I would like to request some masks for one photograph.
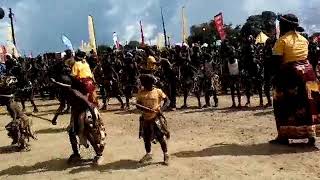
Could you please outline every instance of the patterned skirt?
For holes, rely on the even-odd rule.
[[[68,132],[78,136],[79,138],[79,145],[84,145],[82,146],[88,147],[88,140],[95,150],[97,154],[102,154],[105,146],[105,141],[107,136],[105,127],[100,115],[97,110],[96,113],[97,119],[95,124],[94,124],[91,112],[87,110],[83,111],[79,111],[78,109],[74,108],[73,108],[71,112],[71,116],[70,123],[68,127]]]
[[[143,137],[144,139],[148,139],[152,142],[153,142],[159,138],[162,137],[166,136],[169,140],[170,136],[170,131],[169,131],[166,118],[162,115],[158,115],[155,119],[147,121],[144,120],[142,116],[140,117],[139,122],[140,120],[139,134],[139,138]]]
[[[279,72],[276,76],[274,82],[274,91],[273,95],[274,99],[274,111],[278,134],[278,138],[293,139],[301,139],[315,137],[320,134],[320,117],[319,110],[320,104],[319,83],[310,63],[306,60],[282,65]]]
[[[96,90],[96,85],[93,80],[92,78],[81,78],[83,79],[79,79],[80,83],[81,83],[80,92],[81,92],[86,95],[88,96],[88,100],[92,103],[98,106],[98,100]]]

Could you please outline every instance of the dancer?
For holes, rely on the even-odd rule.
[[[159,142],[161,146],[164,156],[164,165],[169,165],[169,157],[168,152],[167,143],[163,136],[170,138],[170,134],[167,127],[167,123],[165,118],[161,112],[167,108],[170,104],[170,102],[166,95],[165,95],[161,89],[153,88],[156,81],[155,77],[152,75],[146,74],[148,75],[141,75],[140,79],[143,89],[138,93],[137,98],[137,108],[143,111],[140,120],[140,124],[139,137],[143,137],[144,142],[145,146],[146,154],[140,161],[140,163],[146,163],[152,160],[151,147],[151,142],[155,142],[155,140]],[[164,101],[164,104],[161,108],[161,102]]]
[[[270,143],[281,144],[289,144],[289,139],[301,139],[308,138],[311,145],[315,144],[316,133],[319,129],[318,107],[317,107],[319,99],[319,88],[317,79],[312,67],[308,60],[308,40],[297,32],[303,29],[299,27],[299,20],[294,14],[288,14],[279,17],[280,25],[280,32],[281,36],[277,41],[273,49],[274,59],[274,67],[278,67],[274,80],[274,111],[278,134],[278,137],[274,140],[270,141]]]

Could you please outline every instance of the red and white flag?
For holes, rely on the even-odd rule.
[[[120,46],[117,33],[115,31],[113,34],[113,38],[114,44],[117,50],[118,49],[120,48]]]
[[[226,38],[226,34],[224,28],[223,17],[222,13],[220,13],[214,17],[214,21],[216,29],[218,32],[221,40],[224,40]]]

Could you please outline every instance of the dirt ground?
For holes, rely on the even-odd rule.
[[[143,141],[138,139],[138,121],[139,113],[118,111],[119,106],[113,100],[109,111],[103,113],[103,118],[107,128],[108,137],[106,149],[104,153],[105,159],[104,164],[98,167],[92,167],[89,160],[76,167],[68,166],[66,162],[71,152],[67,134],[65,130],[68,124],[70,116],[66,115],[60,117],[58,125],[53,127],[49,121],[58,105],[56,101],[36,101],[40,108],[40,113],[34,114],[29,117],[33,120],[33,128],[39,140],[31,142],[32,150],[24,153],[14,152],[9,145],[11,141],[7,136],[4,127],[10,120],[4,108],[1,109],[0,124],[0,179],[117,179],[153,179],[255,179],[320,179],[320,159],[317,148],[308,147],[300,145],[290,146],[279,146],[269,145],[268,141],[276,137],[276,129],[272,109],[253,108],[237,110],[227,108],[231,105],[229,96],[220,96],[220,108],[200,109],[193,108],[166,113],[172,135],[169,141],[169,151],[171,156],[170,167],[161,165],[163,157],[159,144],[153,146],[154,162],[148,165],[138,165],[138,161],[144,154]],[[81,148],[81,152],[84,159],[93,158],[94,154],[92,149]],[[191,106],[197,105],[193,97],[190,101]],[[257,98],[253,105],[258,105]]]

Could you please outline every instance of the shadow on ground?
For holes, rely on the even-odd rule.
[[[161,163],[153,163],[149,164],[141,165],[136,161],[132,160],[122,160],[114,162],[99,166],[92,166],[91,161],[92,160],[83,160],[80,164],[72,166],[68,165],[66,159],[55,159],[51,160],[37,163],[31,166],[16,166],[10,167],[4,170],[0,171],[0,176],[21,175],[33,174],[40,173],[49,172],[56,171],[54,172],[64,171],[70,169],[69,173],[71,174],[75,174],[80,173],[87,171],[92,171],[107,172],[111,170],[128,170],[137,169],[148,166],[154,165],[158,165]]]
[[[142,168],[148,166],[156,165],[160,165],[162,163],[158,162],[145,164],[139,164],[139,162],[138,161],[130,160],[121,160],[114,162],[99,166],[92,166],[82,167],[75,169],[72,170],[68,173],[73,174],[80,173],[88,171],[93,171],[106,172],[114,170],[114,171],[119,170],[133,170]]]
[[[0,154],[7,154],[18,153],[19,152],[19,148],[16,146],[10,146],[12,145],[8,146],[0,147]]]
[[[217,109],[223,111],[220,113],[226,113],[239,112],[258,111],[262,111],[270,109],[271,108],[269,108],[258,106],[254,107],[246,107],[234,108],[230,108],[232,107]]]
[[[242,145],[236,144],[222,144],[214,145],[210,147],[197,151],[184,151],[175,153],[172,155],[181,158],[205,157],[216,156],[228,156],[226,155],[235,156],[242,156],[263,155],[263,156],[272,155],[290,154],[297,153],[302,153],[318,151],[320,150],[316,147],[314,147],[308,146],[304,144],[296,144],[288,146],[272,145],[268,143],[263,143],[265,144]]]
[[[196,106],[197,107],[195,107],[188,109],[180,109],[178,110],[182,111],[183,114],[190,114],[197,113],[210,112],[214,112],[218,109],[212,107],[208,108],[201,108],[201,109]]]
[[[109,109],[109,108],[105,110],[100,109],[99,112],[104,113],[108,113],[112,112],[115,113],[120,112],[125,110],[121,109]]]
[[[272,110],[270,111],[265,111],[252,114],[255,116],[260,116],[273,115],[274,113],[274,111]]]
[[[270,109],[271,108],[267,108],[258,106],[256,107],[245,107],[235,108],[231,107],[219,108],[212,107],[208,108],[202,108],[200,109],[197,107],[190,108],[189,110],[187,109],[180,109],[180,110],[185,111],[181,113],[189,114],[193,113],[210,112],[216,112],[218,111],[220,113],[228,113],[239,112],[243,112],[248,111],[246,112],[253,111],[265,111]],[[265,114],[260,115],[259,113],[254,114],[257,116],[262,116]],[[187,110],[189,111],[186,111]]]
[[[55,128],[50,128],[46,129],[42,129],[35,132],[37,134],[52,134],[66,132],[66,128],[57,128],[59,129]]]
[[[35,164],[31,166],[16,166],[10,167],[7,169],[0,171],[0,176],[13,175],[23,175],[40,173],[45,172],[55,171],[57,172],[66,170],[70,168],[74,168],[76,166],[69,166],[66,159],[52,159],[52,160],[41,162]],[[80,166],[88,164],[89,160],[84,160],[82,164],[80,164]]]

